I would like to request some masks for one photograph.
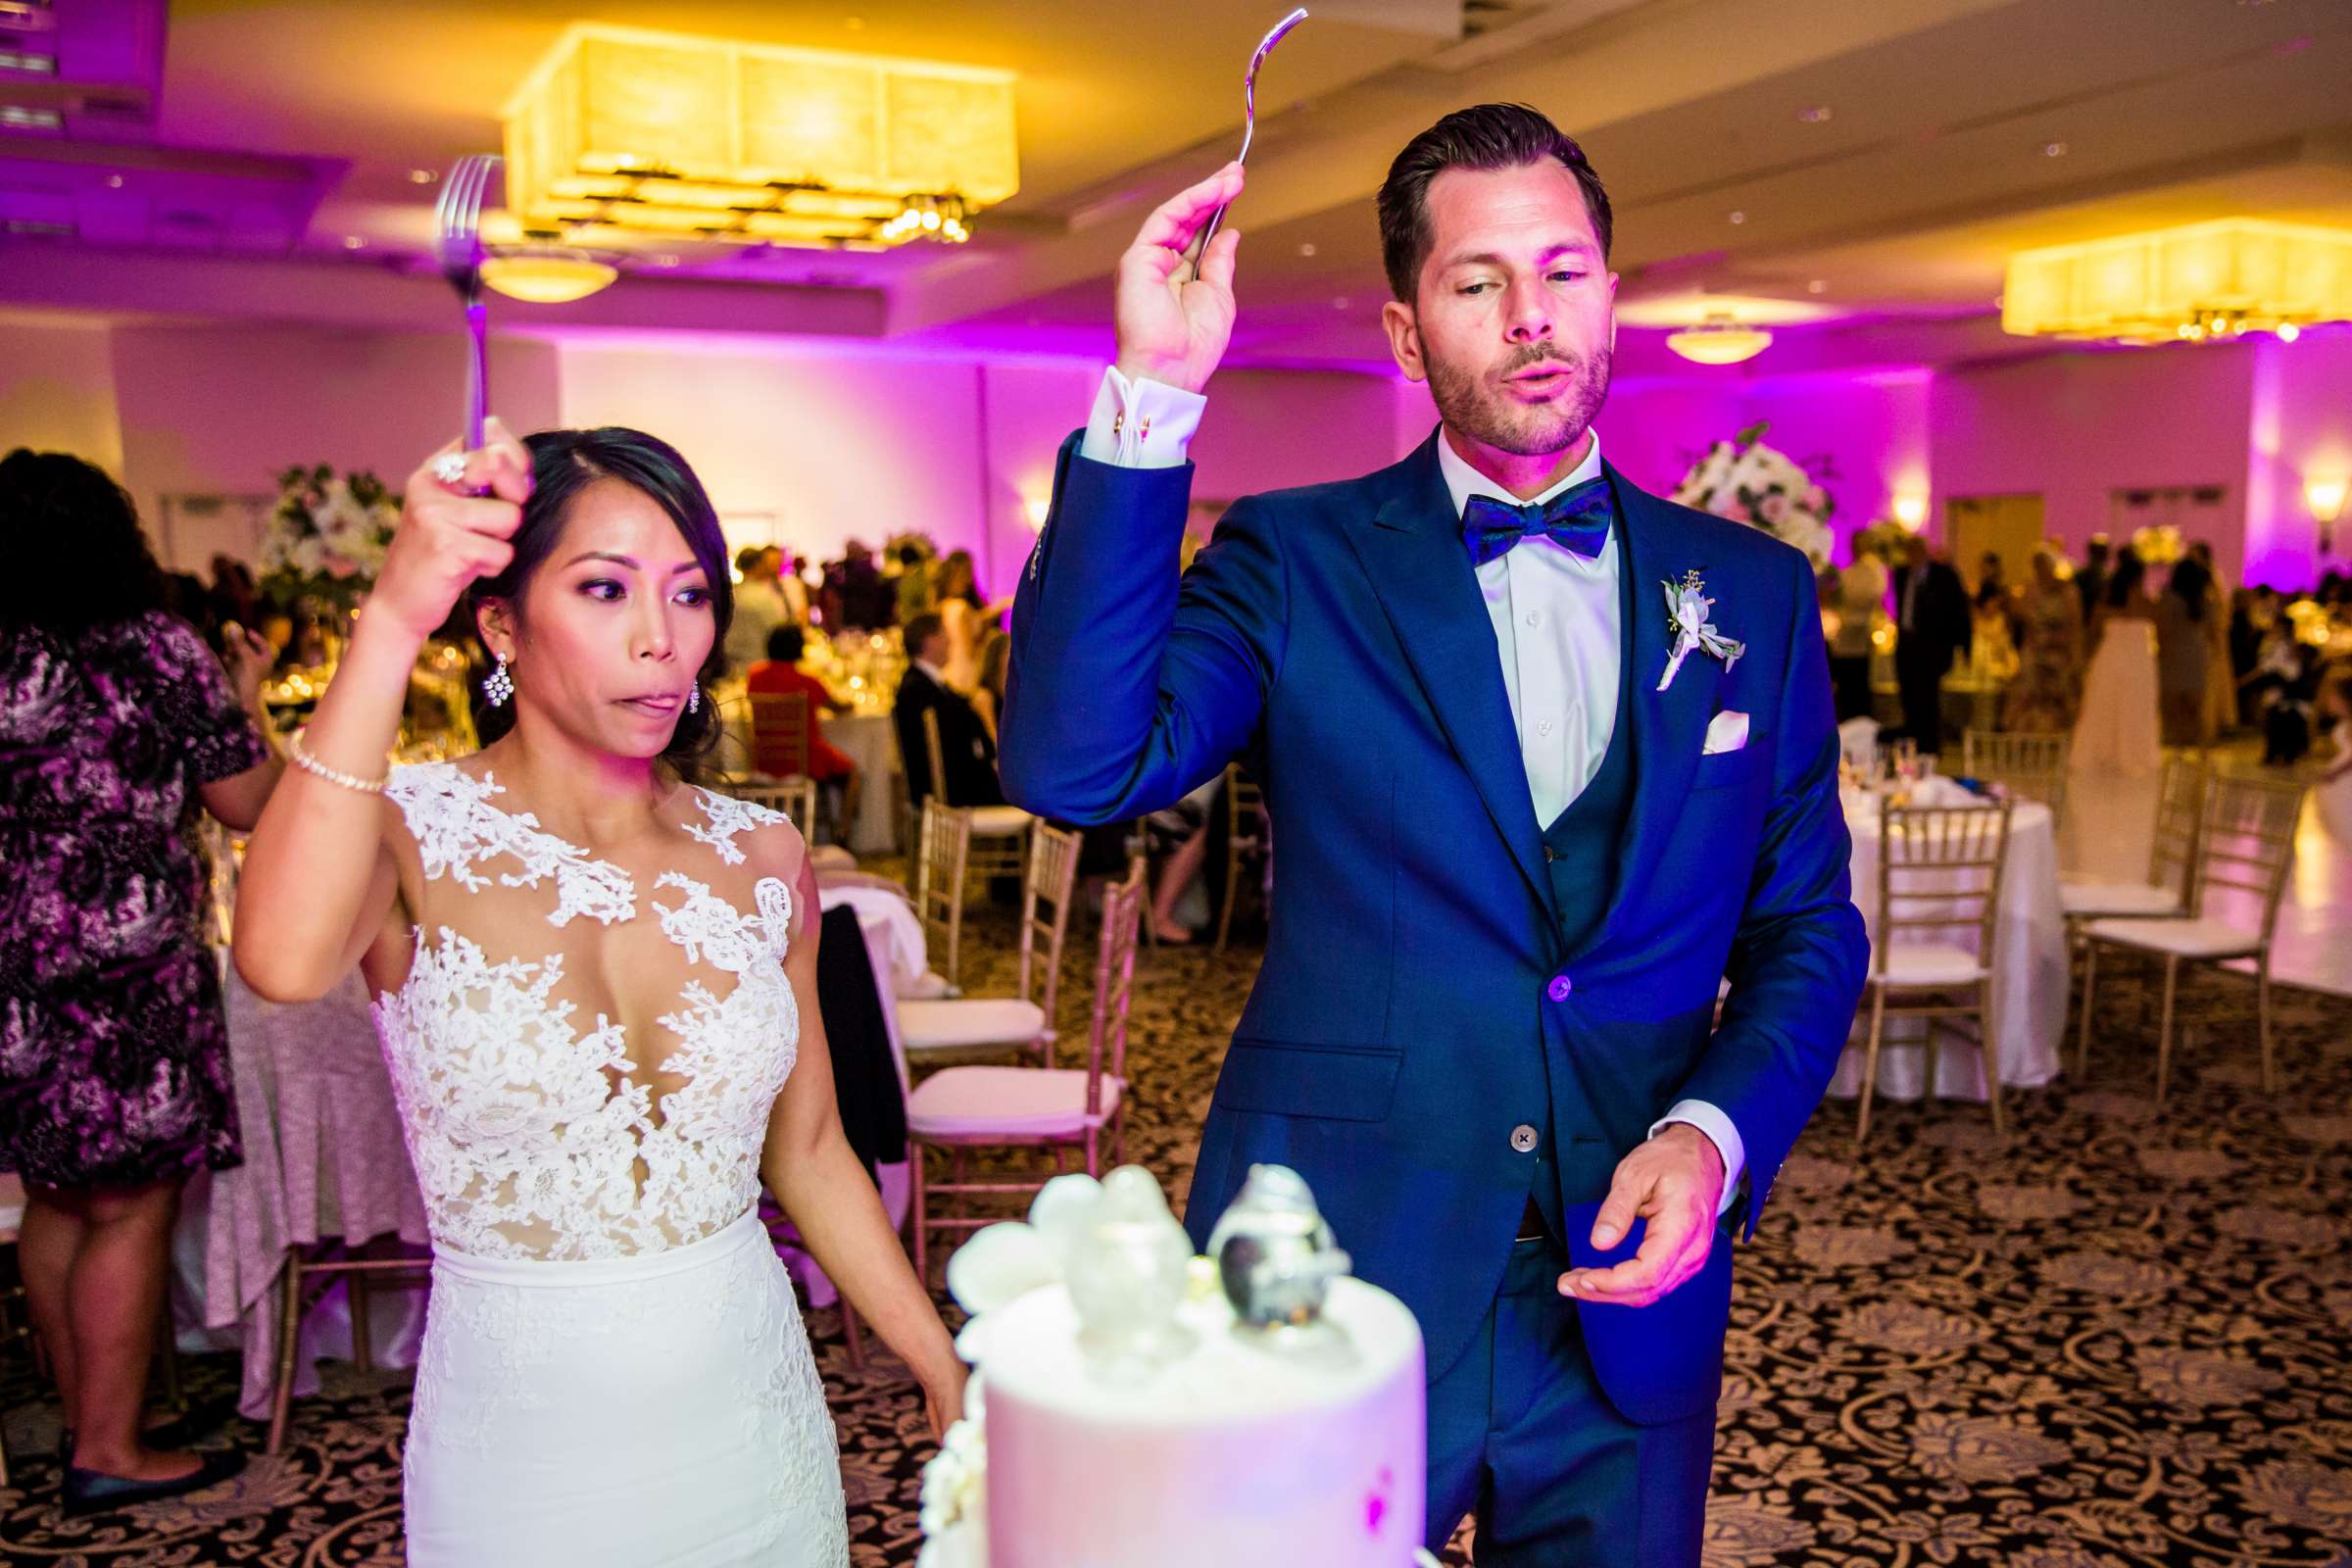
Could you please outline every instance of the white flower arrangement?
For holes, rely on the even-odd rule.
[[[1805,468],[1760,440],[1768,426],[1760,423],[1742,430],[1730,440],[1716,440],[1694,464],[1671,497],[1674,502],[1753,526],[1803,551],[1818,569],[1829,563],[1834,541],[1828,523],[1836,502]],[[1815,464],[1826,472],[1827,464]]]
[[[287,468],[279,477],[279,497],[261,544],[259,588],[269,600],[285,607],[306,596],[356,609],[381,570],[400,514],[399,498],[374,474],[364,470],[338,476],[328,466]]]

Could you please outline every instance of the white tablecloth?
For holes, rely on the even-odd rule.
[[[896,849],[892,806],[895,795],[892,781],[900,771],[890,713],[843,713],[823,721],[824,738],[855,761],[861,782],[858,811],[850,828],[850,850],[860,856],[891,854]]]
[[[1995,976],[1990,1005],[1993,1048],[2002,1085],[2037,1087],[2056,1077],[2069,1002],[2069,969],[2059,899],[2057,847],[2053,814],[2042,804],[2021,800],[2013,809],[2006,869],[1993,934]],[[1854,898],[1874,933],[1879,916],[1879,824],[1877,799],[1857,792],[1848,795],[1845,815],[1853,838],[1851,869]],[[1895,1042],[1924,1035],[1924,1022],[1889,1022],[1881,1057],[1877,1094],[1897,1099],[1918,1099],[1925,1076],[1924,1049]],[[1936,1095],[1983,1100],[1986,1094],[1980,1053],[1946,1031],[1939,1042]],[[1831,1085],[1830,1094],[1846,1098],[1859,1094],[1866,1033],[1859,1026]],[[1928,932],[1922,939],[1963,940],[1964,933]]]

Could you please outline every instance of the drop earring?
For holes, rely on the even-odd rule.
[[[686,707],[689,713],[699,712],[700,699],[699,682],[690,688],[689,697]]]
[[[507,659],[501,654],[493,670],[484,680],[482,689],[484,698],[493,709],[505,706],[513,697],[514,686],[509,671]]]

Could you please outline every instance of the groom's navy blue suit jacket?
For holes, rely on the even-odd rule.
[[[1678,1099],[1709,1101],[1732,1119],[1745,1148],[1748,1228],[1832,1073],[1851,1020],[1868,948],[1848,888],[1849,841],[1838,801],[1838,747],[1814,578],[1802,554],[1752,529],[1662,502],[1610,471],[1630,569],[1633,801],[1602,920],[1568,948],[1488,616],[1431,438],[1404,461],[1363,478],[1240,500],[1180,581],[1176,566],[1193,470],[1103,466],[1063,446],[1051,514],[1018,590],[1000,761],[1008,799],[1042,814],[1086,822],[1126,818],[1169,805],[1240,754],[1263,778],[1277,849],[1268,949],[1216,1086],[1187,1210],[1197,1246],[1256,1161],[1280,1161],[1302,1173],[1362,1276],[1396,1293],[1419,1318],[1433,1379],[1463,1351],[1492,1303],[1536,1181],[1549,1214],[1604,1197],[1614,1168]],[[1674,1420],[1711,1402],[1719,1386],[1729,1273],[1646,1308],[1579,1305],[1602,1389],[1631,1419]],[[1671,650],[1663,583],[1700,572],[1718,629],[1747,646],[1734,668],[1693,652],[1665,692],[1654,691]],[[1750,716],[1744,748],[1701,757],[1711,717],[1730,709]],[[1537,1127],[1543,1157],[1514,1146],[1521,1124]],[[1718,1028],[1713,1007],[1724,976],[1733,983]]]

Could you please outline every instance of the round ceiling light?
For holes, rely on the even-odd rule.
[[[1670,334],[1665,342],[1673,352],[1695,363],[1716,366],[1741,363],[1758,355],[1772,342],[1772,333],[1759,328],[1740,326],[1729,315],[1709,315],[1701,324]]]
[[[501,252],[486,257],[481,266],[482,282],[509,297],[531,303],[558,304],[573,302],[603,290],[616,279],[618,270],[580,251],[547,246]]]

